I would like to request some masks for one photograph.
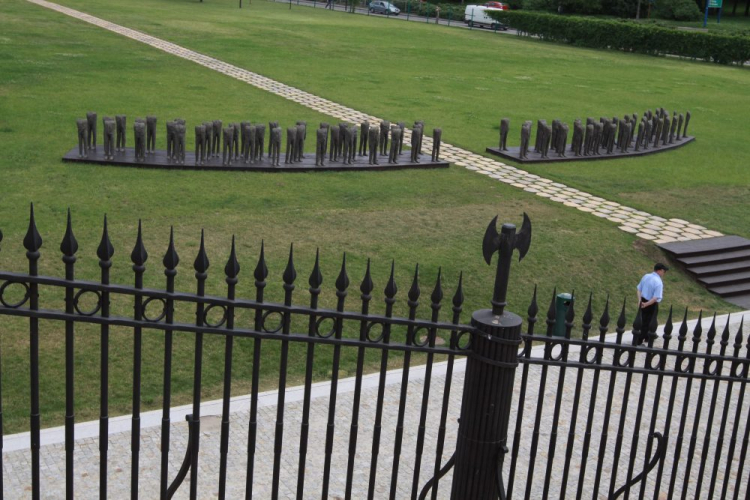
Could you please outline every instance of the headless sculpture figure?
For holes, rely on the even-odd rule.
[[[116,124],[115,120],[110,117],[103,117],[103,127],[104,125],[103,134],[104,153],[105,159],[114,160],[115,132],[116,134]]]
[[[434,128],[433,131],[433,145],[431,159],[434,163],[435,162],[439,161],[440,149],[441,145],[442,129],[440,128]]]
[[[145,161],[146,141],[146,124],[141,121],[136,121],[134,124],[135,160],[141,162]]]
[[[233,123],[229,125],[233,128],[232,148],[230,152],[231,152],[234,160],[238,160],[240,153],[239,149],[240,145],[239,139],[240,137],[240,125],[237,123]]]
[[[398,158],[399,154],[398,152],[401,136],[401,129],[397,126],[391,128],[391,146],[390,146],[388,162],[394,164],[398,163]]]
[[[325,166],[324,161],[325,161],[326,149],[327,138],[328,130],[325,128],[319,128],[316,132],[316,149],[315,166]]]
[[[401,132],[399,144],[398,153],[400,155],[402,154],[403,144],[405,132],[405,122],[398,122],[397,126],[398,126]]]
[[[557,149],[556,147],[558,157],[566,157],[565,153],[567,141],[567,137],[569,133],[569,127],[566,123],[558,124],[558,130],[556,138],[557,142]]]
[[[671,125],[670,120],[670,119],[668,112],[664,118],[664,125],[662,131],[662,136],[661,138],[663,146],[668,144],[669,133]]]
[[[76,119],[79,154],[79,158],[87,157],[88,151],[87,139],[88,125],[88,121],[85,119]]]
[[[345,164],[349,164],[350,152],[351,154],[352,135],[351,128],[345,127],[342,132],[343,132],[342,139],[343,152],[343,156],[342,161]]]
[[[256,124],[255,150],[256,154],[256,160],[262,160],[263,156],[264,145],[265,135],[265,124]],[[280,142],[280,131],[279,133],[279,144]],[[269,129],[269,134],[271,132]],[[273,166],[273,160],[272,163]]]
[[[204,142],[203,146],[204,152],[204,161],[211,161],[211,151],[213,135],[213,122],[210,121],[206,122],[201,123],[204,127],[205,132],[204,137]]]
[[[280,158],[281,140],[282,130],[279,126],[270,131],[271,152],[269,156],[270,156],[271,164],[273,166],[279,166]],[[264,127],[263,124],[259,126]],[[262,148],[262,142],[261,144],[261,150]]]
[[[346,122],[339,122],[338,126],[339,130],[339,140],[337,152],[337,157],[341,158],[343,154],[344,138],[344,132],[348,125]]]
[[[273,130],[275,128],[280,128],[279,124],[280,123],[276,121],[272,121],[270,122],[269,123],[269,130]],[[272,154],[271,153],[271,139],[269,135],[268,155]]]
[[[603,128],[604,126],[602,122],[594,122],[594,134],[592,140],[592,154],[596,155],[600,154],[601,141],[603,133]]]
[[[368,140],[369,144],[369,165],[378,165],[378,159],[379,137],[379,127],[372,126],[369,130],[369,136]]]
[[[329,161],[337,161],[339,156],[340,142],[340,127],[336,126],[331,127],[330,134],[330,148]]]
[[[636,139],[635,144],[635,150],[636,152],[640,150],[640,147],[642,143],[644,134],[645,132],[645,121],[641,119],[638,126]]]
[[[531,121],[525,121],[521,129],[521,133],[519,155],[519,159],[525,159],[527,158],[530,140],[531,134]]]
[[[288,127],[286,137],[286,147],[285,164],[295,163],[296,159],[297,133],[297,129],[295,125],[295,127]]]
[[[195,128],[195,165],[202,164],[205,162],[205,148],[204,150],[206,130],[204,125],[196,125]]]
[[[184,164],[185,158],[185,148],[186,130],[186,126],[183,120],[176,120],[175,129],[175,149],[174,153],[176,161],[181,164]]]
[[[124,151],[126,146],[126,115],[115,115],[116,129],[116,136],[115,151],[117,152]]]
[[[361,123],[360,128],[361,136],[360,134],[359,149],[359,156],[364,156],[367,150],[369,129],[370,127],[369,121],[366,120]]]
[[[295,162],[301,162],[304,157],[303,153],[304,149],[304,144],[306,136],[306,122],[297,122],[296,128],[297,130],[296,136],[295,151]]]
[[[247,148],[248,137],[247,134],[247,126],[251,123],[247,121],[241,121],[240,124],[240,155],[244,161],[247,159],[245,155]]]
[[[620,149],[621,153],[627,153],[631,144],[632,139],[634,122],[628,120],[623,127],[624,131],[623,132],[623,136]]]
[[[541,142],[543,135],[544,126],[546,126],[546,120],[537,120],[537,130],[536,134],[534,151],[541,154]]]
[[[688,125],[690,120],[691,115],[690,111],[687,111],[685,117],[684,127],[683,136],[681,137],[686,138],[687,136]]]
[[[222,143],[223,147],[222,152],[222,165],[230,165],[232,162],[232,151],[234,135],[234,128],[231,124],[228,126],[223,128],[223,139]]]
[[[222,120],[213,120],[213,132],[212,137],[213,141],[211,149],[212,156],[217,157],[219,156],[221,140],[222,128]]]
[[[502,118],[500,124],[500,132],[499,149],[502,151],[508,151],[506,146],[507,142],[507,137],[509,130],[510,120],[507,118]]]
[[[659,118],[657,121],[654,133],[654,137],[653,147],[659,147],[659,142],[661,138],[662,130],[663,130],[664,122],[663,118]]]
[[[389,133],[390,129],[390,121],[385,120],[380,123],[379,139],[379,143],[380,155],[386,156],[388,153]]]
[[[420,135],[419,136],[419,140],[417,146],[417,156],[421,158],[422,152],[422,147],[423,139],[424,135],[425,125],[423,120],[417,120],[419,121],[415,121],[413,129],[419,127],[421,131]]]
[[[652,123],[651,119],[646,118],[643,120],[644,126],[644,132],[642,141],[643,149],[646,150],[649,148],[651,133],[651,127]]]
[[[613,153],[616,140],[617,118],[612,121],[604,123],[607,130],[606,137],[607,135],[607,140],[606,151],[608,155]]]
[[[172,160],[174,156],[175,142],[175,129],[176,123],[173,121],[169,121],[166,123],[167,135],[167,159]]]
[[[558,141],[558,134],[560,130],[561,125],[561,121],[558,119],[553,119],[551,126],[551,133],[550,144],[553,150],[557,151]]]
[[[588,157],[591,152],[591,148],[594,132],[594,125],[591,123],[587,123],[586,127],[583,145],[583,155]]]
[[[576,119],[574,122],[574,130],[572,139],[571,144],[571,150],[575,156],[581,156],[583,143],[584,131],[582,123],[580,119]]]
[[[551,141],[552,129],[550,125],[545,124],[543,127],[543,133],[541,143],[541,158],[548,158],[548,153]]]
[[[256,131],[255,126],[248,122],[244,127],[244,131],[246,136],[246,140],[242,155],[244,160],[246,164],[254,162],[255,152],[255,140]]]
[[[356,160],[357,150],[357,146],[358,128],[354,125],[350,126],[351,132],[351,136],[352,144],[350,150],[350,155],[349,162],[350,164]]]
[[[297,161],[301,161],[304,157],[304,145],[306,138],[306,121],[296,121],[297,129]]]
[[[419,163],[420,159],[419,146],[422,140],[423,133],[423,129],[422,125],[418,125],[413,128],[411,138],[411,163]]]
[[[94,112],[89,112],[85,115],[88,123],[87,140],[87,149],[96,151],[97,139],[97,114]]]
[[[156,133],[157,117],[153,116],[146,116],[146,123],[147,127],[146,132],[146,153],[151,154],[155,153],[155,137]]]
[[[672,119],[669,136],[668,140],[669,144],[673,144],[677,126],[677,117],[675,114]]]
[[[680,142],[682,138],[681,132],[682,134],[682,129],[684,122],[684,117],[682,113],[680,113],[678,117],[678,123],[677,128],[676,135],[675,139]]]
[[[328,123],[324,122],[320,122],[319,128],[321,129],[325,129],[326,131],[325,146],[325,151],[328,151],[328,146],[329,142],[328,138],[328,134],[330,130],[330,126]]]

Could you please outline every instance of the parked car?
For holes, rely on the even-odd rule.
[[[373,0],[368,4],[369,12],[374,13],[386,15],[397,15],[401,12],[399,9],[389,2],[381,0]]]
[[[498,11],[499,9],[476,5],[467,5],[465,11],[465,21],[469,26],[488,27],[492,29],[507,30],[507,26],[487,15],[487,12]]]
[[[483,4],[484,7],[492,8],[502,10],[509,10],[509,6],[506,4],[499,2],[495,1],[491,1]]]

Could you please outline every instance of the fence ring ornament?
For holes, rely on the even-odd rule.
[[[680,356],[677,360],[675,364],[675,370],[679,373],[690,373],[692,366],[692,359],[688,357],[684,356]]]
[[[559,342],[549,344],[548,350],[549,354],[549,359],[553,361],[559,361],[562,359],[565,349],[563,343]],[[555,355],[555,349],[559,348],[559,349]]]
[[[622,367],[629,366],[630,363],[634,354],[633,351],[627,350],[621,350],[616,356],[614,361],[615,366]]]
[[[420,341],[420,336],[418,335],[421,330],[427,330],[427,327],[421,326],[414,330],[413,335],[413,341],[414,345],[420,347],[424,347],[428,346],[430,337],[429,332],[424,337],[424,341]]]
[[[586,364],[599,364],[599,354],[598,350],[596,346],[584,346],[584,360]],[[593,356],[589,355],[593,352]]]
[[[94,290],[90,290],[80,289],[75,295],[73,300],[73,304],[75,311],[79,314],[83,316],[92,316],[98,312],[101,308],[102,298],[100,292]],[[95,306],[91,309],[87,311],[81,310],[80,305],[80,298],[90,293],[96,295],[96,302]]]
[[[661,367],[663,358],[662,359],[663,354],[659,353],[656,353],[651,356],[649,364],[650,369],[654,370],[658,370]]]
[[[0,288],[0,303],[5,307],[9,308],[14,309],[18,308],[22,306],[29,300],[30,296],[30,289],[27,283],[19,282],[6,281]],[[4,298],[4,293],[8,287],[15,284],[21,285],[24,289],[24,295],[18,302],[14,303],[8,303]]]
[[[218,328],[224,325],[227,319],[227,309],[224,305],[218,304],[211,304],[204,310],[203,315],[203,320],[204,324],[210,327],[214,328]],[[216,322],[212,323],[208,320],[209,313],[215,308],[219,308],[222,312],[220,319]]]
[[[368,323],[366,329],[365,336],[368,341],[372,343],[380,343],[384,339],[385,333],[385,324],[377,321],[373,321]],[[375,338],[372,337],[372,333],[374,326],[381,326],[380,334]]]
[[[717,375],[719,366],[719,361],[716,359],[710,359],[706,368],[706,372],[708,375],[715,376]]]
[[[273,334],[281,331],[283,324],[283,315],[279,312],[270,310],[263,313],[261,317],[261,330],[264,332]],[[266,327],[266,322],[269,317],[274,314],[279,315],[279,322],[278,326],[274,329],[270,329]]]
[[[471,340],[472,338],[470,330],[463,330],[458,333],[456,339],[455,346],[458,351],[467,351],[471,349]],[[462,344],[462,339],[468,339]]]
[[[733,365],[732,372],[733,377],[738,378],[745,378],[747,374],[748,363],[744,362],[738,362]]]
[[[333,317],[322,316],[317,319],[315,323],[315,333],[319,338],[326,339],[332,337],[336,330],[336,323]],[[330,330],[325,333],[321,333],[321,324],[327,320],[331,320],[332,324]]]
[[[142,314],[144,319],[149,322],[153,323],[157,323],[164,319],[166,315],[167,309],[166,302],[164,299],[156,297],[150,297],[142,304]],[[150,317],[147,313],[149,304],[150,304],[154,301],[159,301],[162,305],[162,310],[160,315],[156,317]]]
[[[524,340],[522,349],[517,353],[517,357],[520,358],[525,358],[530,352],[531,347],[532,347],[530,342]]]

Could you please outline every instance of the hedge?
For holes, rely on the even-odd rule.
[[[673,55],[725,64],[736,64],[741,65],[750,60],[750,38],[739,36],[681,30],[650,25],[645,25],[625,20],[609,20],[520,11],[495,11],[488,14],[515,29],[522,35],[538,37],[543,40],[567,43],[580,47],[612,49],[654,55]]]

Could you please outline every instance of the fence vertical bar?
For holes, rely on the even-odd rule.
[[[337,343],[334,347],[332,373],[329,398],[328,416],[326,434],[324,468],[323,474],[322,497],[323,500],[328,500],[328,494],[331,466],[331,461],[333,450],[333,442],[335,431],[335,418],[341,346]],[[337,312],[343,312],[347,293],[347,289],[350,283],[346,270],[346,254],[344,254],[340,271],[336,281]],[[335,338],[339,340],[342,338],[343,328],[343,318],[337,317],[335,321]]]
[[[226,327],[229,333],[225,337],[225,350],[222,408],[220,446],[219,500],[224,500],[226,495],[227,461],[229,441],[229,428],[231,385],[232,361],[234,337],[231,333],[234,328],[235,309],[233,305],[229,305],[225,311]],[[236,256],[235,238],[233,234],[230,254],[225,269],[227,288],[227,298],[230,302],[235,300],[236,286],[238,282],[237,276],[240,270],[240,266]]]
[[[737,475],[735,488],[733,498],[736,500],[739,495],[740,486],[742,481],[742,475],[748,447],[748,440],[750,436],[750,411],[746,418],[744,435],[742,440],[742,444],[737,471],[738,471]],[[746,346],[746,359],[750,361],[750,336],[748,336]],[[738,404],[737,413],[737,419],[739,421],[741,405]],[[746,366],[744,375],[747,380],[748,374],[748,369]],[[743,383],[743,390],[745,386]]]
[[[74,426],[75,422],[74,409],[74,356],[75,326],[73,320],[65,320],[65,397],[66,401],[65,420],[65,438],[66,472],[65,484],[66,498],[70,500],[74,499]],[[65,280],[72,283],[75,279],[75,266],[76,258],[75,253],[79,247],[72,230],[71,216],[70,209],[68,209],[66,230],[60,248],[63,255],[62,259],[65,265]],[[75,291],[73,285],[65,286],[65,313],[71,315],[75,313],[74,299]]]
[[[565,498],[573,450],[575,442],[575,433],[579,409],[583,375],[583,368],[578,368],[570,423],[565,456],[565,463],[560,491],[560,496],[561,500]],[[590,293],[586,310],[583,317],[582,326],[582,341],[588,341],[593,316],[592,311],[592,294]],[[587,350],[583,344],[580,349],[578,362],[582,365],[585,363]],[[566,320],[566,334],[568,329]],[[571,302],[571,310],[573,304]]]
[[[392,468],[390,492],[389,496],[390,500],[396,500],[397,496],[398,471],[399,469],[403,435],[405,411],[407,400],[409,375],[411,358],[411,351],[405,351],[403,361],[399,403],[399,407],[397,416],[396,431],[394,441],[394,454]],[[419,304],[418,300],[421,292],[419,286],[419,266],[418,263],[415,267],[414,275],[410,289],[407,295],[408,297],[407,304],[409,308],[409,319],[410,323],[407,328],[405,345],[414,345],[415,328],[411,323],[416,317],[416,311]]]
[[[690,377],[685,380],[685,391],[678,435],[675,448],[673,465],[669,488],[668,497],[673,498],[677,477],[678,468],[684,437],[685,426],[689,407],[692,384]],[[693,341],[692,352],[693,354],[697,353],[702,328],[701,324],[702,318],[702,311],[701,311],[693,333],[692,343]],[[693,374],[695,366],[695,358],[689,358],[688,373]],[[683,492],[685,489],[685,485],[683,485]]]
[[[436,452],[434,472],[434,477],[438,477],[442,466],[442,459],[446,429],[447,416],[452,382],[452,377],[455,357],[452,353],[448,355],[440,422],[438,430],[438,436],[436,446]],[[456,291],[452,300],[453,304],[452,310],[453,314],[452,323],[457,326],[460,321],[460,316],[464,299],[462,287],[462,273],[460,273]],[[452,329],[450,339],[450,347],[453,351],[458,348],[458,331]],[[432,489],[432,493],[431,500],[437,500],[439,482],[437,480]]]
[[[358,349],[355,382],[355,388],[352,406],[352,417],[350,430],[345,492],[345,500],[351,500],[351,495],[352,485],[358,433],[359,417],[359,411],[365,348],[360,346]],[[365,316],[369,314],[369,303],[372,297],[371,293],[374,287],[371,276],[370,264],[370,260],[368,259],[365,276],[360,286],[362,306],[361,307],[361,313]],[[362,342],[366,340],[368,324],[367,319],[360,320],[359,340]]]
[[[284,304],[287,308],[283,313],[282,328],[282,336],[283,336],[280,359],[280,369],[278,387],[277,412],[275,428],[273,474],[271,495],[274,500],[278,498],[284,426],[284,411],[288,358],[289,342],[286,337],[290,334],[291,313],[288,309],[292,304],[292,293],[295,288],[294,282],[296,278],[296,272],[293,261],[293,246],[291,244],[288,263],[283,275],[285,296]]]
[[[190,473],[190,500],[197,500],[198,472],[198,462],[200,442],[200,409],[202,377],[203,333],[199,331],[195,333],[194,372],[194,378],[192,400],[192,413],[188,432],[191,432],[192,442]],[[207,278],[207,271],[210,265],[205,248],[204,230],[201,230],[201,238],[199,251],[194,263],[197,292],[197,297],[203,297],[205,293],[205,282]],[[196,326],[200,327],[205,325],[205,302],[196,302]]]
[[[108,425],[108,393],[109,371],[109,325],[107,321],[110,314],[110,292],[103,290],[101,296],[101,316],[104,320],[100,328],[100,407],[99,430],[99,449],[100,453],[99,476],[99,494],[100,500],[107,500]],[[97,253],[101,270],[101,283],[109,286],[110,274],[110,269],[112,265],[111,259],[114,254],[114,249],[108,236],[107,219],[105,215],[102,238]]]
[[[419,480],[426,428],[426,422],[431,386],[431,379],[434,357],[434,353],[430,352],[427,355],[427,359],[425,367],[425,377],[423,385],[423,392],[420,410],[420,417],[416,447],[416,452],[412,488],[412,500],[416,500],[419,490]],[[439,268],[436,284],[431,296],[432,322],[437,322],[439,318],[439,313],[443,296],[441,281],[441,268]],[[434,347],[437,331],[435,328],[430,328],[427,333],[427,343],[429,347]]]
[[[726,466],[723,483],[722,484],[721,498],[727,498],[727,491],[736,444],[739,427],[741,413],[743,406],[744,398],[747,382],[741,383],[740,388],[729,445],[729,449],[727,453]],[[743,317],[734,340],[733,348],[734,352],[733,357],[738,359],[740,350],[742,346],[744,318]],[[731,372],[733,375],[738,368],[742,368],[741,362],[735,360],[732,364]],[[747,372],[743,369],[740,373],[744,373],[743,377],[747,378]],[[750,357],[750,349],[745,353]]]
[[[591,497],[595,500],[598,498],[598,493],[601,482],[601,478],[605,458],[608,433],[612,410],[612,402],[616,381],[617,372],[613,370],[610,374],[605,413],[600,440],[594,486]],[[616,330],[616,341],[617,347],[614,351],[613,356],[613,363],[618,359],[621,352],[622,338],[626,322],[625,313],[626,301],[624,300],[617,323]]]
[[[29,321],[30,345],[30,442],[31,452],[32,500],[40,500],[40,421],[39,398],[39,337],[38,318],[30,316]],[[23,243],[27,250],[26,255],[29,262],[29,276],[38,276],[38,260],[40,256],[39,250],[43,242],[35,223],[33,203],[31,206],[29,227]],[[38,284],[31,282],[29,286],[29,309],[37,312],[39,308],[38,293]]]
[[[142,327],[134,327],[133,380],[131,432],[131,500],[138,500],[139,472],[140,430],[141,386],[142,342]],[[131,254],[132,268],[135,274],[135,288],[140,291],[143,287],[143,275],[145,271],[145,265],[148,255],[142,241],[142,225],[139,219],[137,241]],[[134,297],[134,319],[140,322],[143,318],[143,296],[137,293]]]
[[[651,420],[649,430],[649,437],[654,435],[661,397],[663,383],[664,373],[666,367],[667,357],[663,351],[659,357],[659,365],[658,367],[659,373],[657,377],[656,388],[653,397],[653,405]],[[668,345],[671,339],[671,333],[673,329],[673,310],[670,306],[668,317],[664,326],[662,339],[663,343],[661,350],[668,352]],[[639,499],[645,496],[646,481],[641,481],[639,495]],[[646,456],[651,456],[653,439],[647,440]],[[654,354],[652,352],[647,360],[646,366],[651,366]],[[665,428],[664,433],[666,445],[666,435],[667,431]],[[650,337],[651,343],[651,348],[653,345],[653,341]],[[660,463],[664,461],[663,458]],[[626,489],[626,496],[628,491]]]
[[[594,362],[596,366],[593,377],[591,387],[591,392],[589,398],[589,410],[587,415],[586,426],[581,454],[581,466],[578,479],[577,498],[582,498],[583,492],[583,487],[585,478],[592,435],[592,428],[594,420],[594,413],[596,406],[596,402],[603,355],[603,348],[597,345],[595,352]],[[609,311],[609,295],[605,303],[605,307],[599,321],[599,344],[604,343],[610,320]]]
[[[507,451],[507,432],[512,400],[512,389],[518,361],[518,348],[521,342],[522,317],[505,310],[512,253],[517,247],[521,259],[528,252],[531,236],[531,224],[525,213],[521,231],[517,233],[513,224],[503,224],[500,235],[495,229],[496,218],[490,222],[484,237],[483,248],[485,260],[489,265],[494,251],[499,251],[492,303],[492,309],[477,310],[472,316],[472,325],[475,329],[471,341],[472,356],[468,357],[455,455],[455,468],[451,496],[453,500],[470,498],[479,500],[505,497],[502,474],[504,456]]]
[[[303,410],[300,435],[297,492],[297,499],[302,500],[304,495],[305,470],[309,432],[309,421],[311,394],[312,377],[315,349],[315,344],[311,341],[307,346],[305,379],[303,405]],[[311,309],[317,309],[318,305],[318,299],[321,292],[321,287],[323,279],[319,263],[319,249],[317,249],[314,267],[312,272],[308,280],[310,296],[310,305]],[[315,338],[317,330],[317,316],[311,313],[308,323],[308,336]]]
[[[708,358],[704,359],[703,374],[713,374],[717,376],[721,376],[722,372],[723,359],[728,341],[728,330],[725,328],[726,340],[725,342],[723,333],[722,337],[719,357],[714,359]],[[706,464],[708,456],[711,432],[706,432],[704,439],[699,466],[695,495],[700,496]],[[709,413],[706,425],[706,429],[712,429],[715,412],[719,386],[720,382],[714,379],[711,400],[709,404]],[[710,356],[712,346],[716,333],[715,323],[716,321],[716,314],[714,314],[713,320],[707,336],[707,354]],[[714,360],[716,364],[712,373],[711,369],[711,364]]]
[[[170,430],[171,384],[173,333],[171,329],[165,330],[163,388],[163,398],[161,438],[160,500],[167,500],[167,493],[169,485],[168,473],[169,467]],[[165,303],[165,321],[169,326],[174,322],[174,300],[171,296],[174,292],[174,283],[177,272],[176,267],[180,261],[174,245],[174,230],[170,227],[170,237],[168,249],[163,259],[164,271],[166,278],[166,290],[169,295]]]
[[[515,474],[520,445],[521,434],[524,410],[526,392],[528,380],[529,365],[528,361],[523,364],[522,376],[517,409],[516,424],[514,432],[513,447],[511,454],[511,461],[509,471],[506,496],[511,499],[515,481]],[[527,311],[528,336],[533,336],[538,313],[537,296],[537,288],[535,284],[532,300]],[[532,342],[528,337],[524,341],[524,347],[522,351],[518,356],[523,357],[527,360],[530,358]]]
[[[376,405],[375,420],[373,430],[373,436],[371,452],[371,461],[368,488],[368,500],[374,499],[377,464],[380,445],[380,438],[382,427],[382,418],[388,358],[389,352],[388,348],[381,349],[381,358]],[[385,295],[385,316],[391,319],[396,296],[397,288],[394,277],[395,263],[396,262],[392,261],[390,276],[384,291]],[[390,341],[391,326],[390,323],[383,324],[382,339],[383,344],[388,345]]]
[[[255,338],[253,349],[253,361],[251,395],[251,404],[249,420],[247,453],[248,457],[245,493],[246,500],[251,500],[253,496],[254,463],[257,435],[257,418],[259,383],[260,376],[259,372],[262,346],[260,338]],[[262,307],[268,271],[264,254],[264,243],[262,240],[259,258],[254,273],[256,292],[256,302],[259,307],[255,310],[254,329],[259,332],[263,330],[263,312]]]

